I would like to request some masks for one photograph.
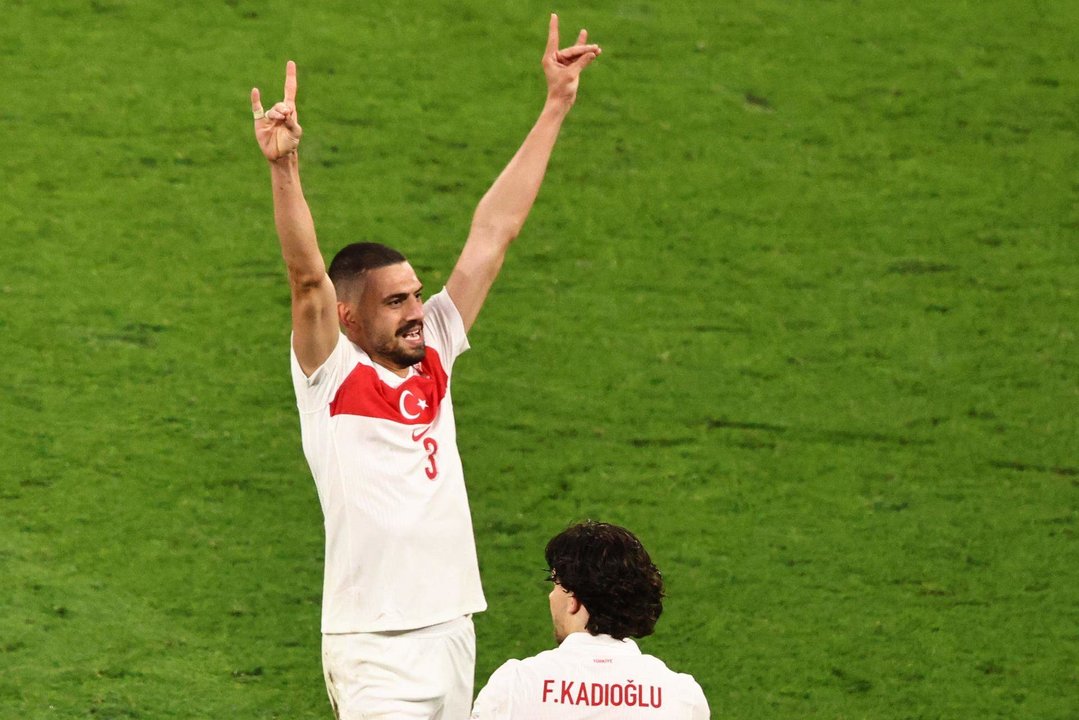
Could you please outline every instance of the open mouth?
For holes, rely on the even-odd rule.
[[[398,333],[405,341],[413,344],[422,343],[423,341],[422,325],[417,324],[417,325],[402,330]]]

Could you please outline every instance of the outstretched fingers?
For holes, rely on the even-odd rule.
[[[256,87],[251,90],[250,99],[253,116],[256,121],[266,118],[272,122],[282,122],[292,130],[297,125],[295,109],[295,100],[297,89],[296,64],[291,60],[287,62],[284,89],[284,99],[271,107],[269,111],[264,111],[261,101],[260,90]]]
[[[559,39],[558,18],[556,14],[552,13],[550,17],[549,26],[549,31],[546,50],[546,55],[551,55],[558,52]]]
[[[252,88],[250,95],[250,99],[253,116],[256,121],[265,118],[265,113],[262,106],[260,98],[260,93],[258,88]]]
[[[295,62],[290,60],[286,66],[286,74],[284,88],[284,101],[294,108],[297,88],[297,81],[296,66]]]
[[[260,91],[257,87],[251,89],[250,100],[254,121],[254,130],[256,139],[264,155],[269,161],[274,162],[296,152],[302,133],[298,120],[295,104],[297,86],[295,62],[289,61],[287,65],[284,92],[284,99],[271,105],[270,109],[263,109]]]

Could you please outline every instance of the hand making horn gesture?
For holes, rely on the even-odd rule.
[[[288,61],[286,68],[286,77],[284,87],[284,99],[271,107],[268,111],[264,111],[261,103],[259,88],[253,88],[251,92],[251,106],[254,118],[255,137],[263,153],[268,160],[275,161],[297,151],[302,134],[302,129],[298,122],[295,101],[297,87],[296,66],[293,61]]]
[[[595,44],[587,44],[587,31],[582,28],[575,44],[562,50],[558,49],[559,41],[558,16],[552,13],[550,20],[548,40],[542,64],[548,85],[548,99],[572,105],[576,97],[580,74],[601,52],[601,48]]]

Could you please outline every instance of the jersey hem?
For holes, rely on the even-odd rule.
[[[322,635],[333,635],[382,632],[392,632],[416,630],[447,622],[470,615],[483,612],[487,609],[487,603],[483,602],[473,608],[447,614],[440,613],[429,618],[412,621],[407,621],[379,623],[335,626],[331,627],[323,625],[320,630]]]

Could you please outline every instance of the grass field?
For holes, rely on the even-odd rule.
[[[702,682],[716,718],[1079,718],[1079,144],[1079,4],[1013,1],[597,2],[554,8],[534,2],[303,3],[4,0],[1,30],[4,199],[0,200],[0,718],[328,718],[317,635],[322,571],[322,516],[302,454],[287,365],[288,295],[272,225],[268,173],[251,136],[247,93],[253,84],[276,101],[286,58],[299,62],[304,181],[325,252],[366,237],[402,247],[432,289],[446,279],[478,199],[524,137],[543,101],[539,55],[550,9],[605,47],[587,72],[540,197],[455,371],[455,401],[489,610],[478,618],[478,687],[502,661],[550,647],[542,544],[571,521],[591,517],[627,525],[641,536],[669,581],[667,612],[644,648]]]

